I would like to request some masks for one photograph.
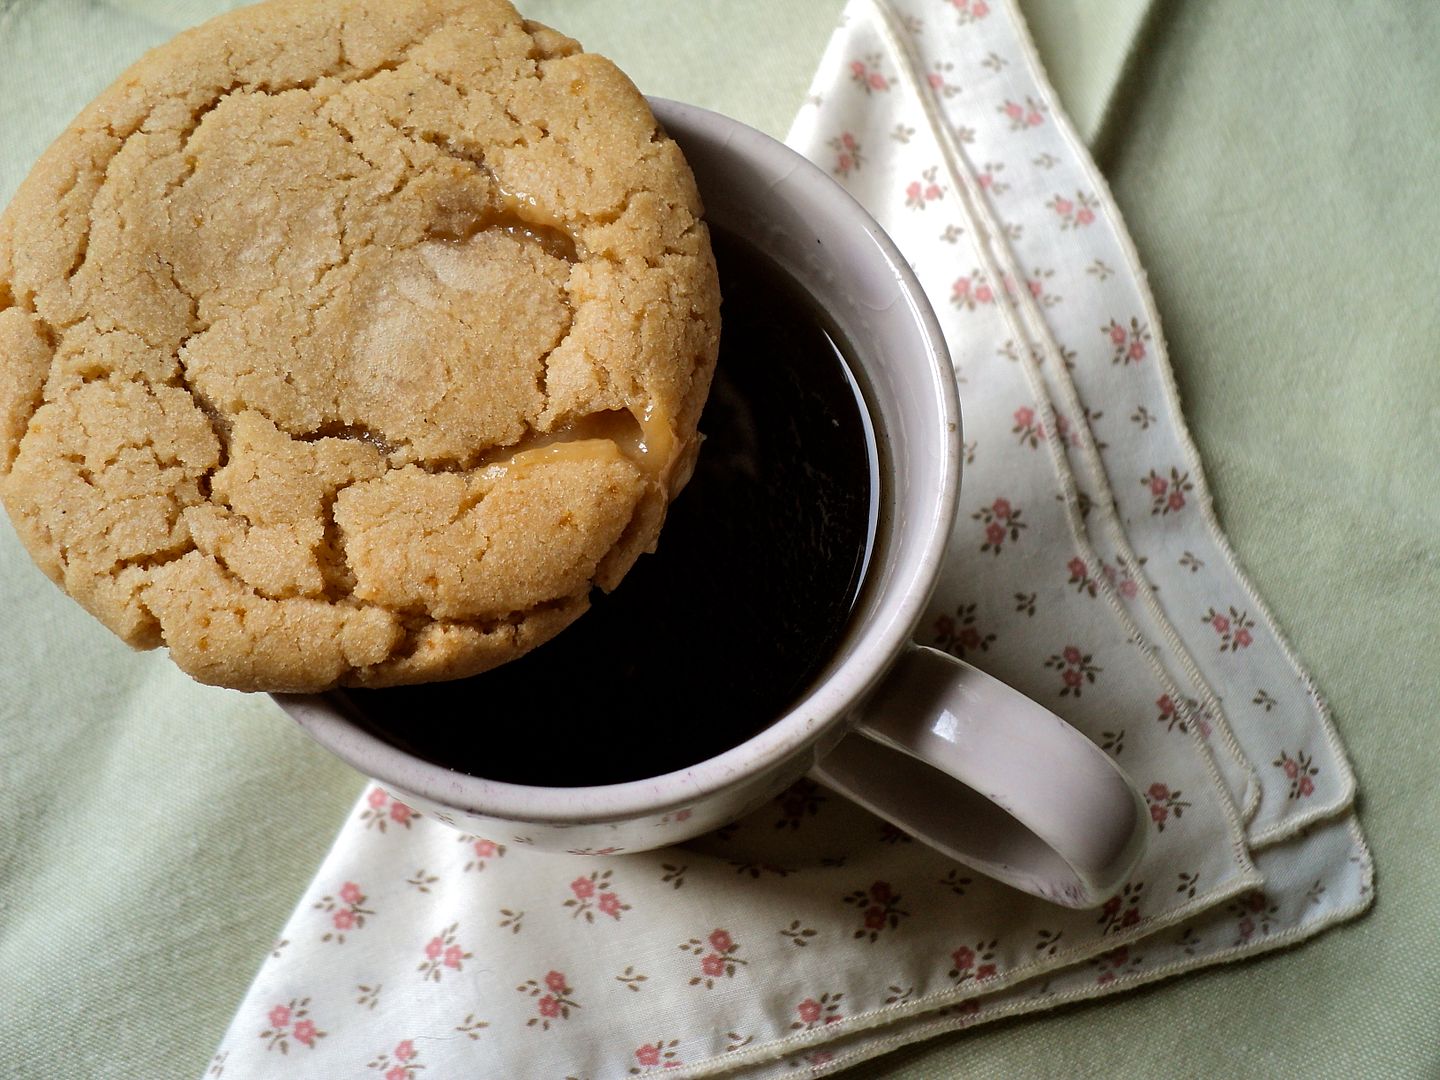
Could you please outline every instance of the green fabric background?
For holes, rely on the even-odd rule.
[[[900,1051],[851,1071],[854,1077],[1249,1076],[1440,1076],[1440,798],[1440,724],[1431,713],[1440,655],[1440,441],[1440,309],[1433,277],[1440,245],[1437,47],[1440,7],[1411,3],[1253,5],[1239,0],[1029,0],[1024,6],[1054,80],[1115,189],[1155,291],[1185,404],[1223,523],[1242,559],[1331,701],[1361,778],[1363,821],[1378,858],[1378,902],[1370,916],[1283,955],[1190,976],[1114,1000],[1002,1024]],[[194,685],[157,654],[131,655],[31,568],[7,524],[0,527],[0,602],[8,631],[0,648],[0,1077],[190,1077],[202,1072],[239,998],[360,788],[360,778],[302,738],[267,700]],[[840,0],[531,0],[525,9],[614,57],[646,91],[696,101],[783,135],[841,7]],[[209,0],[0,0],[0,201],[70,116],[146,47],[228,5]]]

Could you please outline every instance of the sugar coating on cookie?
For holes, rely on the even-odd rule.
[[[695,183],[676,145],[659,130],[642,96],[615,66],[497,0],[275,0],[214,19],[148,54],[88,107],[42,157],[0,220],[0,495],[32,558],[79,602],[134,647],[168,646],[176,663],[199,680],[238,688],[298,691],[455,678],[499,665],[555,635],[584,610],[591,587],[612,588],[657,538],[668,502],[688,478],[719,340],[719,288]]]

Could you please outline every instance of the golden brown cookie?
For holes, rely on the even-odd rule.
[[[615,66],[497,0],[275,0],[214,19],[148,54],[84,111],[35,166],[0,222],[0,496],[36,563],[99,619],[136,648],[167,644],[176,663],[200,680],[244,689],[301,690],[448,679],[493,667],[554,636],[585,609],[591,585],[614,588],[640,553],[654,547],[668,501],[689,476],[718,343],[718,284],[695,183],[676,145],[659,130],[642,96]]]

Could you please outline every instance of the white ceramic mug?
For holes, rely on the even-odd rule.
[[[282,706],[318,741],[405,800],[459,829],[547,851],[607,855],[673,844],[727,823],[772,797],[807,771],[907,832],[983,873],[1070,907],[1099,905],[1124,880],[1142,852],[1146,835],[1144,802],[1114,762],[1074,728],[1032,701],[961,661],[910,641],[937,579],[954,515],[960,480],[960,412],[949,354],[935,316],[905,259],[867,213],[821,170],[771,138],[728,118],[691,106],[652,98],[656,117],[684,151],[695,173],[709,221],[747,240],[785,268],[826,309],[849,348],[878,445],[879,510],[874,546],[848,631],[825,671],[801,701],[755,736],[724,753],[679,771],[628,783],[582,788],[520,786],[477,778],[419,759],[366,733],[326,696],[276,696]]]

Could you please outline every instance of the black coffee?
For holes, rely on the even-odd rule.
[[[470,679],[402,688],[338,691],[364,728],[411,753],[466,773],[521,784],[572,786],[623,782],[684,768],[737,745],[776,719],[801,697],[830,659],[851,613],[871,537],[874,450],[848,368],[813,301],[788,276],[747,244],[717,231],[714,240],[724,300],[721,351],[713,388],[700,425],[706,437],[693,478],[671,507],[655,554],[642,556],[613,594],[593,593],[592,608],[560,636],[517,661]]]

